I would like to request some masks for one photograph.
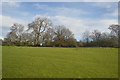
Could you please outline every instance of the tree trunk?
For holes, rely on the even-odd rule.
[[[37,46],[40,46],[39,38],[39,34],[37,34]]]

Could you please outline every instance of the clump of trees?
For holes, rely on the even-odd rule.
[[[112,31],[110,33],[106,32],[101,32],[97,30],[92,31],[94,32],[85,31],[83,34],[83,40],[85,44],[84,46],[89,47],[94,47],[92,46],[97,47],[119,47],[119,43],[118,43],[120,38],[119,34],[118,34],[120,29],[120,25],[110,25],[108,29]]]
[[[4,39],[3,45],[8,45],[23,46],[45,46],[60,47],[73,47],[77,46],[76,39],[74,38],[74,34],[67,28],[63,25],[56,25],[56,26],[52,24],[51,20],[45,17],[36,17],[34,21],[28,24],[28,28],[25,32],[24,27],[24,26],[20,24],[16,23],[12,25],[10,29],[11,31],[7,34],[7,38]]]
[[[7,35],[7,37],[2,40],[2,45],[17,46],[37,46],[54,47],[118,47],[118,43],[120,36],[118,36],[119,34],[120,29],[120,25],[110,25],[108,29],[112,31],[109,33],[105,32],[101,32],[97,30],[92,31],[94,32],[86,31],[83,34],[83,40],[79,41],[78,41],[74,38],[74,34],[67,28],[63,25],[53,25],[50,19],[49,19],[45,17],[36,17],[34,21],[28,24],[28,29],[26,30],[24,30],[25,27],[21,24],[16,23],[11,26],[10,31]]]

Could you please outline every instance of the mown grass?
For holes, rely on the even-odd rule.
[[[46,47],[3,47],[3,75],[2,73],[3,78],[117,78],[118,76],[118,52],[117,48],[64,48]]]

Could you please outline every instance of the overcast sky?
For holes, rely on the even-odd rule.
[[[2,34],[0,34],[0,38],[2,38],[6,36],[6,34],[11,30],[9,30],[11,25],[14,23],[19,23],[24,25],[26,30],[27,28],[27,24],[34,20],[35,17],[38,16],[44,16],[50,18],[54,24],[57,24],[64,25],[71,30],[74,34],[76,39],[78,40],[80,39],[83,32],[87,30],[93,31],[91,30],[97,29],[103,32],[106,31],[108,32],[109,30],[108,29],[109,25],[113,24],[117,24],[118,22],[117,17],[118,19],[118,3],[116,2],[3,2],[2,7],[2,13],[0,13],[0,20],[2,17],[2,24],[0,27],[2,27]]]

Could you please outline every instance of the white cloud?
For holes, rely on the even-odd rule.
[[[16,2],[5,2],[7,3],[3,3],[3,5],[10,7],[20,7],[20,3]]]
[[[22,9],[26,6],[24,6],[19,2],[3,2],[2,5],[3,12],[6,12],[8,14],[17,14],[23,17],[24,16],[29,16],[31,14],[25,10],[26,11],[21,11],[21,9]]]
[[[50,6],[45,5],[42,5],[37,3],[32,6],[34,6],[38,9],[45,9]]]
[[[118,5],[116,2],[116,5],[113,6],[113,2],[95,2],[97,3],[93,3],[89,5],[96,7],[109,9],[115,7],[119,6]]]
[[[0,35],[0,39],[4,40],[3,39],[5,38],[1,36]]]
[[[101,26],[106,26],[106,27],[112,24],[118,24],[118,20],[114,19],[106,19],[98,21],[101,23]]]
[[[49,19],[52,17],[48,16],[47,16],[44,14],[45,15],[41,14],[37,15],[37,14],[31,19],[35,20],[35,18],[40,17],[45,17]]]
[[[2,20],[2,26],[5,27],[10,27],[12,24],[17,23],[21,24],[26,26],[26,25],[28,22],[24,20],[15,18],[8,16],[4,16],[0,15],[0,17]]]
[[[82,27],[85,25],[80,23],[83,23],[83,21],[79,19],[72,18],[63,16],[55,16],[57,17],[53,17],[53,18],[55,22],[55,24],[60,25],[58,24],[63,25],[64,25],[68,28],[74,33],[75,37],[79,37],[81,34],[82,30],[81,29],[85,30],[85,27]]]
[[[83,14],[88,14],[88,12],[86,12],[80,9],[72,8],[60,7],[58,8],[56,8],[55,11],[57,14],[58,15],[59,15],[72,16],[70,17],[74,16],[79,16]]]
[[[17,23],[21,24],[25,26],[25,29],[27,29],[28,21],[27,21],[20,19],[15,18],[8,16],[4,16],[0,15],[0,18],[2,22],[2,25],[0,25],[0,29],[1,33],[0,36],[1,34],[6,35],[10,30],[10,28],[12,24]],[[1,30],[2,30],[2,31],[1,32]]]
[[[20,14],[23,16],[27,16],[31,14],[27,12],[21,12]]]
[[[61,16],[69,16],[74,17],[72,16],[76,17],[74,16],[79,16],[83,14],[87,14],[89,13],[80,9],[73,8],[63,7],[65,6],[57,7],[52,7],[47,5],[43,5],[36,3],[38,4],[33,4],[34,7],[36,7],[36,9],[43,10],[47,11],[49,13],[46,13],[46,15],[53,14]],[[45,15],[44,13],[43,15]]]

